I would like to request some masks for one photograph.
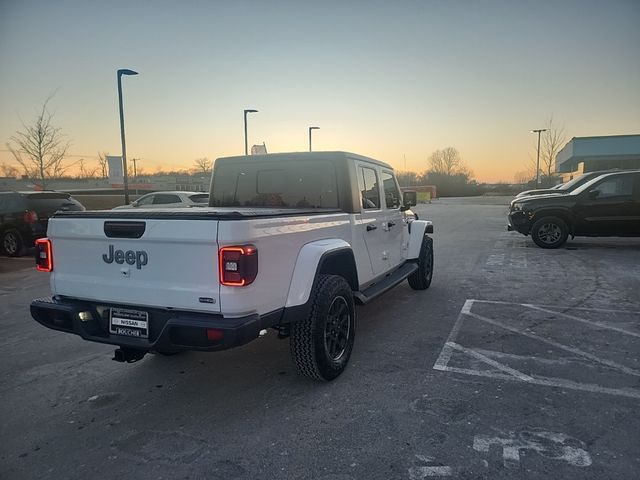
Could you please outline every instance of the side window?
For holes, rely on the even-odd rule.
[[[591,191],[599,191],[597,199],[624,196],[631,196],[633,193],[633,186],[634,180],[631,175],[619,175],[605,180],[592,188]]]
[[[359,167],[358,181],[362,204],[363,209],[380,209],[380,199],[378,181],[376,172],[374,169],[365,167]]]
[[[15,194],[11,193],[5,194],[0,194],[0,213],[5,213],[18,212],[26,209],[22,201],[21,197]]]
[[[180,199],[177,195],[167,194],[156,194],[154,199],[153,202],[154,205],[161,204],[167,204],[180,203]]]
[[[401,198],[400,193],[398,189],[396,180],[392,173],[384,171],[382,173],[382,179],[386,204],[387,209],[392,209],[400,207],[401,202]]]
[[[138,201],[138,205],[145,206],[143,205],[148,205],[152,204],[155,196],[153,193],[152,195],[148,195],[141,197]]]

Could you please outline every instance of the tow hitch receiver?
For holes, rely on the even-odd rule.
[[[147,352],[143,350],[128,348],[119,348],[115,350],[113,360],[119,362],[133,363],[139,361],[144,357]]]

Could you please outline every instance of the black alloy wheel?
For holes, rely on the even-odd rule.
[[[23,241],[21,236],[19,232],[15,229],[11,229],[4,232],[2,236],[2,248],[5,253],[9,256],[13,257],[21,255],[23,251]]]
[[[327,320],[325,324],[324,338],[325,348],[328,355],[333,361],[338,361],[344,354],[347,348],[350,330],[351,317],[347,301],[343,296],[338,296],[334,298],[327,315]]]
[[[531,230],[531,235],[534,242],[541,248],[550,249],[558,248],[565,243],[568,237],[568,229],[566,223],[561,219],[557,217],[543,217],[534,223]]]

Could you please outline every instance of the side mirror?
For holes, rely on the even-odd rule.
[[[138,201],[137,200],[130,203],[132,204],[129,204],[133,207],[138,207],[139,205]]]
[[[587,197],[592,200],[593,200],[599,197],[600,193],[600,191],[598,190],[591,190],[587,193]]]
[[[404,192],[403,193],[403,203],[404,207],[409,207],[416,206],[417,204],[417,192],[415,191],[406,191]]]

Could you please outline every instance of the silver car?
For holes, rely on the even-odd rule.
[[[188,191],[161,191],[144,195],[129,204],[116,207],[113,209],[149,208],[153,208],[202,207],[208,205],[209,197],[208,193]]]

